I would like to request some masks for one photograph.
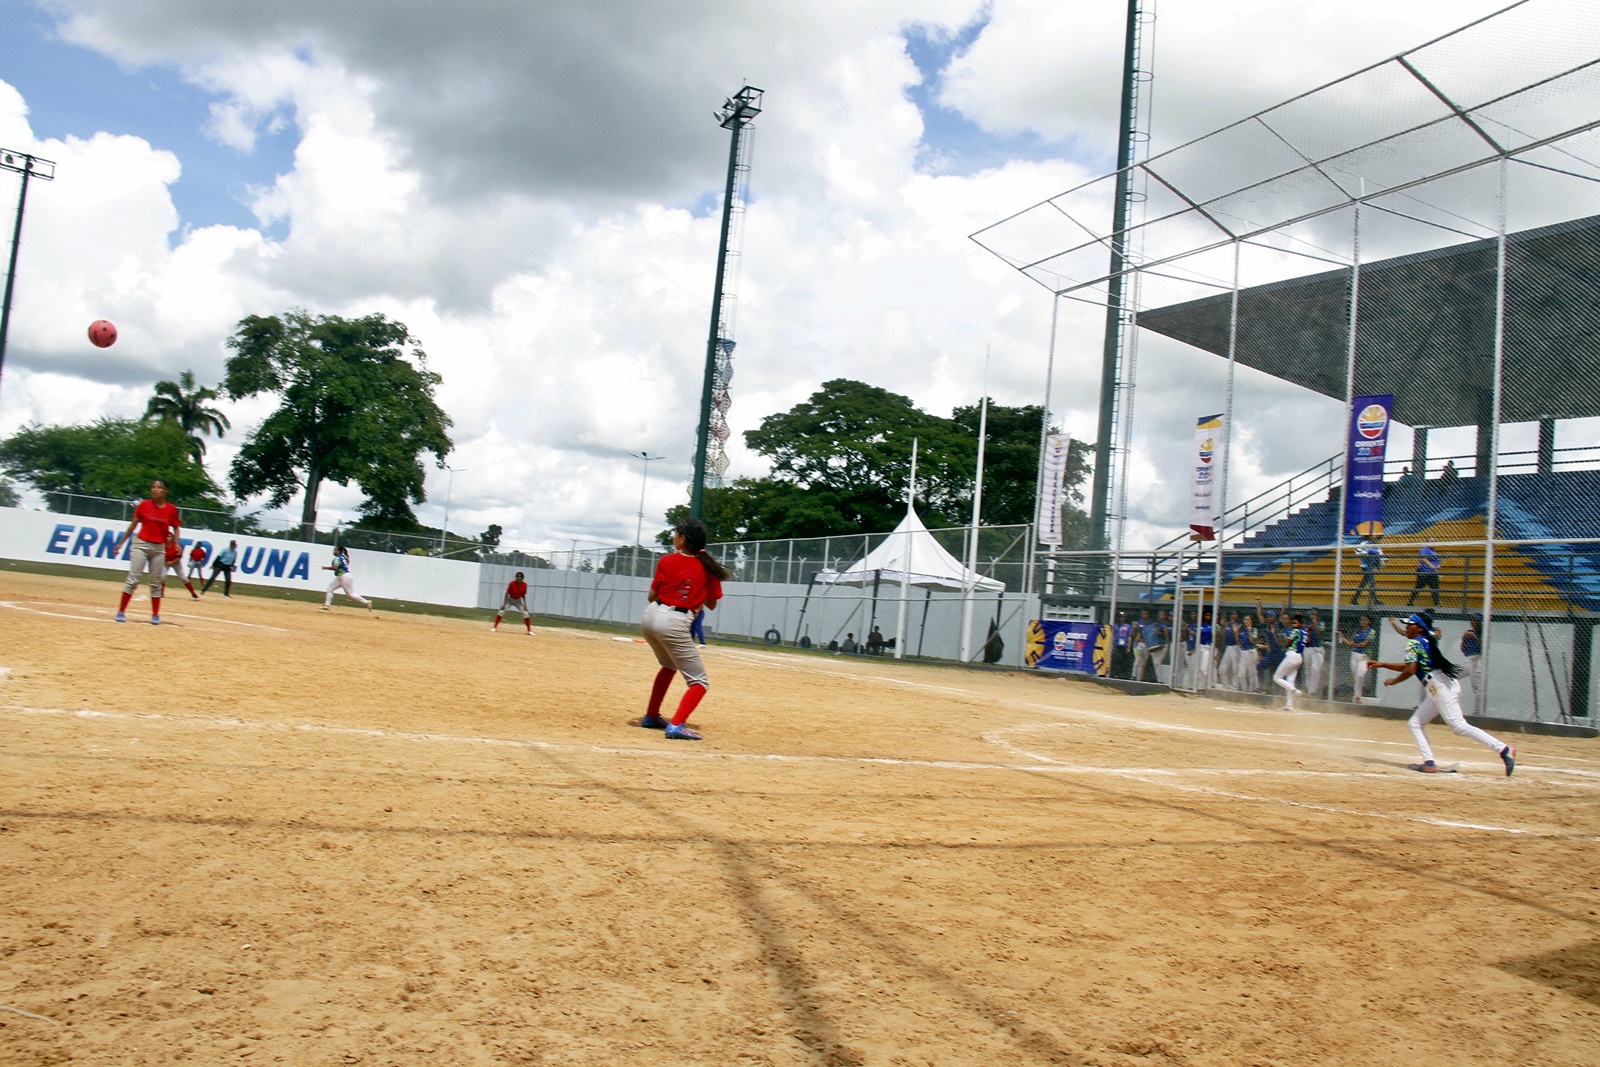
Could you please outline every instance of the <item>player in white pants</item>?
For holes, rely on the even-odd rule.
[[[1305,631],[1303,625],[1303,617],[1299,614],[1293,614],[1292,619],[1293,627],[1286,633],[1284,657],[1274,674],[1274,683],[1285,690],[1285,708],[1293,709],[1294,705],[1293,697],[1302,691],[1296,687],[1296,675],[1303,663],[1305,644]]]
[[[1315,697],[1321,695],[1323,691],[1322,683],[1326,659],[1317,614],[1314,610],[1307,618],[1306,627],[1306,642],[1303,655],[1304,661],[1303,678],[1305,691]]]
[[[1369,661],[1376,635],[1370,616],[1362,615],[1357,629],[1348,637],[1335,633],[1335,643],[1343,642],[1349,649],[1349,664],[1353,680],[1352,685],[1353,702],[1362,703],[1365,677],[1370,665]]]
[[[1460,646],[1468,679],[1472,687],[1474,715],[1482,715],[1484,711],[1484,697],[1483,686],[1484,676],[1481,653],[1481,615],[1474,613],[1469,616],[1467,629],[1461,639]]]
[[[1438,772],[1434,756],[1423,727],[1436,716],[1442,716],[1454,732],[1495,750],[1501,759],[1507,776],[1511,776],[1515,768],[1515,748],[1466,722],[1460,707],[1460,687],[1456,677],[1458,668],[1445,658],[1437,645],[1431,616],[1413,613],[1406,621],[1407,655],[1403,663],[1371,662],[1371,668],[1397,671],[1396,677],[1385,682],[1385,686],[1393,686],[1412,676],[1419,677],[1423,686],[1423,696],[1408,724],[1424,761],[1410,768],[1426,773]]]
[[[322,568],[334,572],[334,577],[328,586],[323,609],[330,610],[334,594],[340,592],[364,606],[370,611],[373,607],[372,602],[360,596],[355,590],[353,576],[350,572],[350,562],[348,549],[341,547],[335,549],[333,564]]]
[[[1259,654],[1255,644],[1257,639],[1256,625],[1251,615],[1245,615],[1239,629],[1239,652],[1236,664],[1236,688],[1242,692],[1255,692],[1257,687]]]

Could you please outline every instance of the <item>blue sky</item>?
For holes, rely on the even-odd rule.
[[[289,121],[275,131],[261,130],[252,152],[242,152],[205,135],[212,96],[185,81],[174,68],[153,67],[130,71],[98,52],[58,40],[52,31],[50,18],[30,6],[7,0],[0,2],[0,77],[20,90],[28,104],[30,125],[38,138],[89,138],[100,131],[141,137],[156,149],[172,151],[182,163],[182,177],[169,188],[185,229],[217,224],[261,228],[246,204],[248,188],[266,185],[292,168],[298,132]]]

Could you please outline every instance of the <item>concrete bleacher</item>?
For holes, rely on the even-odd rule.
[[[1472,545],[1439,548],[1445,561],[1440,592],[1446,602],[1466,611],[1483,595],[1488,479],[1466,478],[1449,483],[1406,479],[1389,483],[1386,493],[1384,550],[1388,562],[1379,577],[1379,598],[1384,605],[1403,605],[1413,586],[1417,548],[1423,543],[1480,542]],[[1246,603],[1255,598],[1277,601],[1292,590],[1296,602],[1328,604],[1334,601],[1334,559],[1327,546],[1337,541],[1338,499],[1327,499],[1303,507],[1253,533],[1223,555],[1223,599]],[[1573,470],[1542,474],[1501,475],[1497,489],[1497,532],[1500,540],[1532,542],[1600,537],[1600,470]],[[1600,611],[1600,546],[1564,543],[1498,546],[1494,560],[1496,600],[1533,611]],[[1362,577],[1358,562],[1347,553],[1340,577],[1340,602],[1350,602]],[[1185,585],[1210,585],[1213,573],[1209,564],[1186,573]]]

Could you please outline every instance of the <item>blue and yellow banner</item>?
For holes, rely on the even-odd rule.
[[[1033,620],[1028,626],[1025,666],[1039,669],[1081,672],[1105,676],[1109,670],[1111,645],[1111,627],[1089,622],[1068,622],[1044,620]]]

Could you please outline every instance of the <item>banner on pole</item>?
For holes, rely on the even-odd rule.
[[[1387,436],[1391,420],[1394,397],[1390,394],[1353,397],[1345,482],[1345,532],[1364,536],[1381,535],[1383,531],[1384,469]]]
[[[1217,446],[1223,433],[1224,415],[1217,414],[1200,418],[1197,422],[1195,460],[1193,469],[1191,503],[1191,540],[1206,541],[1215,539],[1215,486],[1217,479]]]
[[[1064,503],[1064,484],[1070,441],[1069,434],[1053,434],[1046,438],[1042,467],[1041,491],[1036,522],[1039,543],[1059,547],[1063,542],[1062,518]]]

